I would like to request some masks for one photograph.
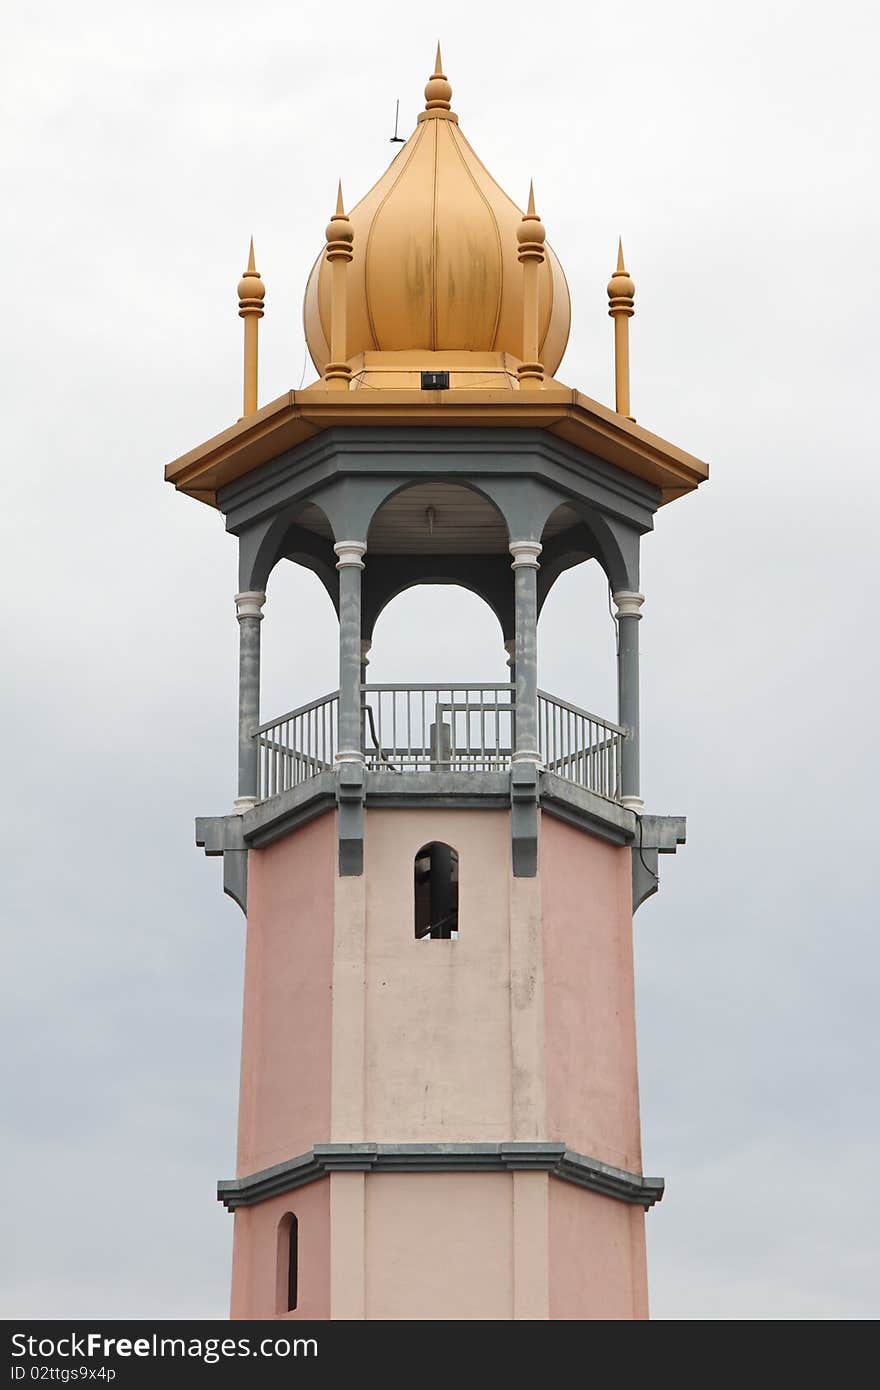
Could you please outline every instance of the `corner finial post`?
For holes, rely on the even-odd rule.
[[[619,241],[616,271],[608,284],[609,314],[614,320],[615,392],[615,410],[632,421],[630,397],[629,340],[629,320],[634,314],[635,283],[626,271],[621,237]]]
[[[527,209],[517,229],[518,258],[523,267],[523,309],[522,360],[517,370],[518,379],[521,384],[542,386],[544,379],[544,368],[539,359],[539,273],[545,259],[546,230],[535,210],[534,187],[531,182]]]
[[[327,384],[337,389],[348,390],[352,370],[347,361],[347,302],[346,267],[353,257],[353,244],[354,232],[349,219],[345,212],[340,179],[337,194],[336,209],[326,229],[327,242],[325,255],[331,269],[331,310],[330,359],[325,368],[324,379]]]
[[[243,392],[243,416],[248,416],[258,410],[258,321],[264,314],[265,286],[256,270],[253,238],[251,237],[247,268],[238,284],[239,315],[244,321],[244,369]]]
[[[424,111],[419,114],[418,120],[441,118],[457,123],[457,117],[451,110],[452,87],[443,71],[440,43],[438,41],[433,72],[425,87],[426,106]]]

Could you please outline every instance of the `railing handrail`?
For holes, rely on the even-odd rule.
[[[549,694],[542,690],[538,690],[538,697],[558,707],[604,727],[625,738],[629,735],[625,728],[614,723],[605,717],[597,715],[558,697]]]
[[[362,751],[369,769],[419,773],[444,768],[468,774],[510,766],[516,739],[516,688],[514,682],[364,683],[360,685]],[[538,745],[544,768],[611,801],[620,798],[621,752],[628,731],[614,722],[540,689],[537,693]],[[334,765],[337,749],[340,692],[336,690],[261,724],[254,734],[260,762],[259,793],[262,800],[300,785]]]
[[[278,716],[258,727],[254,732],[254,737],[272,730],[280,723],[293,719],[331,702],[338,699],[340,691],[334,690],[323,696]]]
[[[515,684],[500,682],[434,682],[430,683],[400,683],[382,684],[364,683],[361,688],[364,693],[377,692],[427,692],[458,691],[499,691],[504,690],[515,691]]]

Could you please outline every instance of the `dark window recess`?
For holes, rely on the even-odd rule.
[[[421,390],[440,390],[449,388],[449,371],[422,371],[420,375],[421,377]]]
[[[298,1220],[294,1214],[290,1213],[283,1219],[281,1232],[282,1248],[282,1253],[286,1245],[286,1311],[292,1311],[297,1307],[298,1289]]]
[[[415,938],[458,939],[458,852],[443,842],[433,842],[422,847],[416,856],[414,874],[415,922]]]

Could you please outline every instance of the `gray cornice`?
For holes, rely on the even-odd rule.
[[[557,486],[566,496],[588,497],[609,513],[627,518],[648,531],[662,495],[657,487],[545,431],[514,428],[485,429],[420,426],[411,428],[332,428],[264,464],[218,492],[218,505],[227,517],[227,529],[234,531],[273,511],[283,502],[306,496],[339,477],[360,474],[402,475],[417,480],[422,473],[458,475],[474,478],[498,476],[533,477]]]
[[[570,1150],[561,1142],[513,1142],[503,1143],[390,1144],[366,1143],[315,1145],[310,1152],[245,1177],[218,1183],[218,1198],[228,1210],[253,1205],[327,1176],[333,1171],[396,1172],[459,1172],[544,1171],[552,1176],[607,1197],[648,1209],[663,1198],[664,1180],[632,1173]]]

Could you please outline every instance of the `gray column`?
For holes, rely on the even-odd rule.
[[[239,727],[238,750],[238,793],[234,805],[235,811],[244,812],[255,804],[259,796],[259,754],[258,743],[254,735],[260,721],[260,627],[266,595],[264,591],[244,591],[235,596],[236,613],[239,626]]]
[[[541,543],[533,541],[514,541],[509,544],[515,581],[515,659],[514,663],[515,703],[515,733],[513,761],[539,763],[537,695],[537,584],[538,556],[542,549]]]
[[[619,591],[612,594],[618,630],[618,722],[628,733],[623,743],[621,763],[622,803],[639,813],[645,805],[640,795],[639,746],[639,624],[645,595],[632,591]]]
[[[363,763],[361,716],[361,673],[362,669],[361,622],[361,572],[364,567],[362,558],[367,546],[361,542],[341,541],[334,545],[339,575],[339,699],[337,763],[346,762]]]
[[[504,647],[506,654],[506,663],[510,672],[509,680],[511,684],[515,684],[516,676],[516,646],[515,639],[504,641]]]

